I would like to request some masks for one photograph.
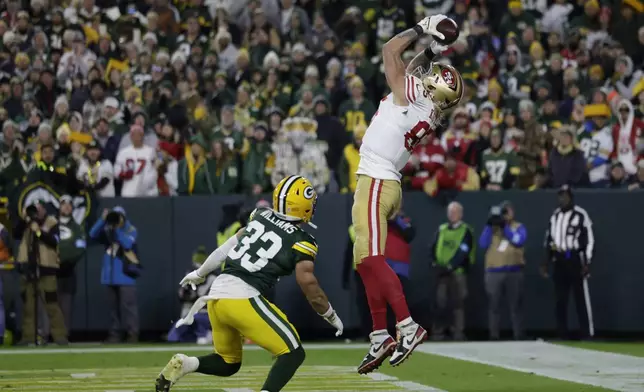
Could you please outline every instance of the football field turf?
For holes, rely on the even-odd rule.
[[[367,349],[365,344],[304,344],[308,354],[305,363],[285,390],[302,392],[327,391],[345,392],[354,391],[385,391],[394,392],[417,391],[487,391],[491,392],[518,391],[554,391],[558,392],[618,390],[627,392],[644,391],[644,358],[619,353],[643,354],[642,344],[617,345],[594,343],[581,344],[582,348],[538,342],[512,343],[424,343],[408,361],[396,369],[384,364],[378,372],[367,376],[359,376],[354,370]],[[0,392],[35,391],[41,392],[66,391],[74,392],[85,391],[116,392],[153,391],[154,379],[175,351],[193,355],[203,355],[209,352],[209,347],[199,346],[147,345],[133,346],[72,346],[64,348],[28,348],[0,350]],[[272,361],[270,355],[253,345],[245,347],[243,366],[238,374],[230,378],[220,378],[195,374],[188,375],[177,384],[173,391],[214,392],[248,392],[260,390]]]

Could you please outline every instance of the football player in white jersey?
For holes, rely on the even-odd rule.
[[[438,23],[446,18],[443,14],[423,18],[416,26],[397,35],[384,45],[382,52],[386,79],[392,92],[380,101],[378,110],[371,121],[360,149],[360,161],[357,172],[358,177],[352,212],[352,217],[356,235],[354,246],[354,261],[365,287],[373,323],[373,331],[370,335],[371,348],[358,368],[358,373],[365,374],[377,369],[386,358],[391,355],[390,364],[394,366],[400,365],[424,339],[428,333],[411,318],[401,285],[395,273],[387,264],[384,255],[388,219],[394,216],[400,207],[402,194],[400,182],[400,171],[406,164],[414,147],[425,137],[436,130],[445,111],[457,105],[463,95],[463,81],[458,71],[452,67],[432,61],[434,56],[448,48],[435,41],[426,49],[417,55],[405,69],[401,55],[420,35],[427,34],[443,39],[444,35],[436,30]],[[400,336],[398,342],[387,331],[387,303],[393,309],[397,320],[397,327]]]

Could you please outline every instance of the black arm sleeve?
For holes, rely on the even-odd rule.
[[[95,190],[101,190],[106,187],[109,183],[109,178],[102,178],[94,187]]]
[[[552,260],[553,256],[552,241],[550,230],[549,228],[546,232],[545,241],[544,246],[546,250],[546,254],[547,260],[548,262]]]
[[[470,252],[472,248],[473,242],[473,238],[471,230],[467,230],[465,235],[458,250],[449,263],[452,269],[456,269],[467,266],[469,263],[469,258]],[[462,245],[466,245],[467,249],[463,249]]]
[[[47,232],[41,231],[41,235],[38,237],[40,241],[47,245],[48,246],[52,247],[56,247],[58,245],[59,237],[59,232],[58,225],[57,225],[53,227]]]
[[[416,233],[415,231],[415,227],[413,227],[410,222],[410,226],[402,230],[401,231],[403,237],[407,243],[411,243],[414,238]]]

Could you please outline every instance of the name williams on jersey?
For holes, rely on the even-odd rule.
[[[279,228],[283,229],[286,233],[291,234],[295,233],[297,227],[289,222],[280,219],[274,216],[272,211],[267,210],[259,214],[264,218],[272,223]]]

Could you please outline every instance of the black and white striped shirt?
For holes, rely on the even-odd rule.
[[[560,208],[556,209],[550,219],[550,223],[546,238],[546,247],[553,252],[566,252],[570,251],[574,253],[578,252],[582,258],[586,263],[590,263],[592,259],[594,244],[594,236],[592,228],[592,222],[586,210],[578,206],[575,206],[568,210],[564,211]]]

